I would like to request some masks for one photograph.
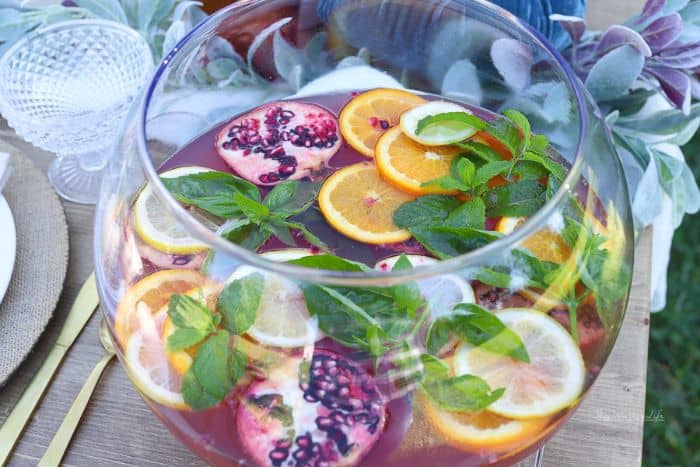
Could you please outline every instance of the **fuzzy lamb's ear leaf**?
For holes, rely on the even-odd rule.
[[[184,36],[186,33],[186,26],[184,21],[180,20],[177,20],[172,23],[168,29],[165,34],[162,50],[162,55],[164,56],[170,52]]]
[[[257,35],[249,47],[246,58],[249,70],[254,70],[254,66],[253,62],[255,55],[258,50],[269,36],[274,33],[285,25],[292,21],[292,17],[285,17],[265,28]]]
[[[601,58],[592,68],[585,82],[586,87],[597,101],[603,101],[613,99],[621,96],[629,90],[641,74],[645,61],[644,56],[636,49],[626,44],[610,52]]]
[[[482,100],[483,95],[480,81],[477,70],[473,63],[467,59],[463,59],[455,62],[448,70],[443,80],[441,91],[442,95],[456,97],[466,101],[475,105],[480,105]]]
[[[652,74],[658,81],[663,92],[671,103],[687,115],[690,111],[691,93],[691,84],[689,76],[684,72],[670,68],[664,67],[654,67],[648,67],[648,72]]]
[[[625,26],[619,25],[614,25],[605,32],[597,45],[596,52],[597,56],[603,56],[612,50],[624,45],[629,45],[640,51],[646,57],[652,56],[652,51],[644,38],[637,32]]]
[[[303,56],[302,52],[287,42],[282,36],[279,30],[274,32],[273,41],[273,55],[275,67],[280,76],[287,81],[290,81],[295,68],[303,63]]]
[[[552,21],[558,22],[567,32],[571,37],[573,44],[579,43],[586,30],[585,20],[583,18],[558,14],[553,14],[548,18]]]
[[[666,0],[647,0],[639,17],[636,24],[642,24],[651,20],[661,13],[666,5]]]
[[[652,51],[656,52],[664,49],[678,39],[683,29],[683,21],[681,17],[677,12],[670,15],[662,17],[654,21],[641,32],[641,34],[649,45]]]
[[[533,63],[533,57],[532,50],[524,44],[514,39],[506,38],[502,38],[494,41],[491,47],[491,58],[494,65],[508,86],[517,91],[523,90],[530,84],[531,76],[531,70]]]
[[[100,18],[116,21],[124,24],[128,24],[128,20],[125,12],[118,0],[74,0],[74,3],[79,7],[84,8]]]
[[[693,43],[689,43],[667,48],[656,55],[654,59],[654,63],[667,67],[683,70],[689,70],[700,67],[700,40]]]

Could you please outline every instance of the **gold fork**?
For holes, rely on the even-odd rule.
[[[99,326],[99,338],[105,353],[101,360],[96,364],[74,401],[58,430],[54,436],[44,455],[39,462],[37,466],[44,467],[59,466],[62,459],[68,447],[87,406],[90,399],[98,383],[103,372],[115,355],[115,349],[111,340],[106,322],[103,316]]]

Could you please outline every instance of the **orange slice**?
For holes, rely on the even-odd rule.
[[[171,365],[179,374],[184,375],[191,365],[199,345],[181,351],[171,352],[167,351],[167,343],[169,336],[175,332],[176,328],[170,317],[166,317],[163,326],[162,335],[162,339],[166,355]],[[209,310],[214,311],[216,307],[217,300],[223,288],[219,285],[208,284],[191,290],[184,294],[204,302]],[[167,314],[167,304],[162,311]]]
[[[410,92],[393,89],[376,89],[361,94],[350,101],[342,110],[339,119],[341,132],[346,141],[356,150],[367,157],[374,157],[374,151],[376,143],[385,131],[399,124],[401,115],[406,111],[427,102],[422,98]]]
[[[526,420],[516,420],[507,418],[485,411],[475,413],[446,411],[437,407],[425,397],[421,396],[423,412],[427,420],[438,431],[448,444],[458,449],[470,452],[481,452],[485,450],[501,452],[510,451],[530,443],[533,438],[546,427],[551,418],[545,417]]]
[[[427,182],[449,175],[452,162],[462,152],[459,148],[447,146],[437,147],[424,146],[414,141],[403,133],[399,127],[395,127],[384,134],[377,143],[375,152],[376,163],[380,174],[391,184],[402,190],[416,195],[433,194],[455,194],[456,192],[443,189],[437,184],[422,187],[423,183]]]
[[[522,246],[526,248],[541,260],[562,264],[567,263],[566,267],[561,268],[558,274],[552,281],[551,287],[547,290],[533,289],[527,288],[517,292],[534,303],[534,308],[544,312],[562,305],[562,300],[567,294],[580,277],[575,269],[575,261],[572,261],[572,250],[560,235],[549,228],[545,228],[529,236],[522,242]],[[496,225],[496,230],[501,233],[508,234],[519,228],[526,219],[511,217],[502,217]]]
[[[544,228],[526,238],[522,243],[522,246],[528,249],[538,258],[543,261],[547,261],[560,264],[567,260],[571,253],[571,249],[560,234],[548,228]],[[497,231],[504,234],[509,234],[518,228],[525,220],[524,218],[503,217],[498,222],[496,226]]]
[[[320,209],[329,224],[337,230],[351,239],[370,244],[381,244],[402,242],[411,238],[411,233],[394,225],[393,214],[402,204],[414,200],[413,196],[399,190],[382,179],[374,165],[366,162],[348,166],[332,174],[325,182],[320,191],[318,199]]]
[[[117,309],[115,317],[115,331],[117,339],[123,349],[126,345],[129,337],[139,326],[139,322],[136,318],[137,307],[142,304],[148,308],[153,315],[167,305],[171,294],[184,293],[207,282],[207,278],[198,272],[190,270],[165,270],[157,272],[146,277],[128,289]]]

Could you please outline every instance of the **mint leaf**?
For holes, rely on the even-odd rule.
[[[474,133],[485,128],[487,124],[484,120],[472,114],[465,112],[448,112],[429,116],[420,120],[417,125],[416,134],[420,135],[425,132],[429,132],[436,126],[453,131],[457,134],[470,131]]]
[[[271,229],[263,223],[260,225],[253,223],[249,218],[241,218],[228,221],[221,229],[220,236],[249,250],[255,251],[269,239],[272,233]]]
[[[328,249],[328,246],[318,237],[314,234],[303,224],[298,222],[286,221],[277,222],[278,225],[284,226],[291,229],[298,230],[309,243],[323,249]]]
[[[275,186],[266,197],[264,201],[265,205],[269,207],[271,214],[285,219],[292,216],[297,215],[307,210],[314,203],[317,198],[320,187],[320,183],[314,182],[307,182],[285,181]]]
[[[253,325],[257,317],[257,313],[264,287],[264,277],[259,273],[255,273],[233,281],[226,286],[219,298],[216,306],[217,310],[222,316],[222,320],[224,327],[234,334],[243,334]]]
[[[492,390],[486,381],[476,376],[470,375],[465,375],[439,380],[431,380],[422,384],[422,388],[429,398],[438,405],[441,409],[449,411],[468,412],[476,412],[485,409],[502,396],[506,389],[503,388]]]
[[[530,361],[528,353],[520,337],[513,331],[504,325],[497,315],[475,304],[460,303],[454,309],[454,315],[449,318],[453,326],[453,331],[461,340],[490,352],[510,357],[528,363]]]
[[[547,201],[553,198],[556,193],[559,189],[562,183],[554,177],[549,177],[545,193],[545,196]]]
[[[526,180],[494,188],[486,192],[484,196],[488,217],[499,217],[503,216],[516,217],[527,217],[532,215],[544,205],[545,201],[545,187],[536,181]]]
[[[499,175],[507,173],[511,165],[510,161],[497,161],[493,162],[489,162],[478,168],[474,177],[473,184],[475,186],[485,185],[493,178]]]
[[[378,326],[368,326],[366,333],[366,338],[369,354],[375,357],[379,357],[383,355],[385,349],[384,344],[387,338],[385,334]]]
[[[409,282],[397,285],[390,288],[393,297],[399,306],[405,307],[409,314],[413,315],[418,308],[419,308],[423,305],[419,285],[415,282]],[[392,271],[408,270],[413,268],[412,264],[405,254],[402,254],[393,266]]]
[[[437,381],[449,378],[449,374],[450,370],[448,365],[443,361],[432,355],[426,354],[422,354],[420,358],[423,365],[425,374],[424,379],[425,382]]]
[[[549,141],[547,137],[543,135],[538,134],[533,136],[530,142],[529,149],[531,151],[539,153],[543,153],[549,145]]]
[[[421,387],[428,397],[436,403],[440,408],[450,411],[462,411],[473,412],[482,410],[490,405],[503,395],[504,388],[493,391],[483,379],[470,375],[454,377],[449,377],[449,368],[443,361],[429,354],[421,354],[421,360],[425,374]]]
[[[452,324],[451,319],[440,318],[431,323],[426,336],[426,350],[433,355],[438,355],[445,345],[449,342],[449,338],[452,332]]]
[[[197,380],[206,393],[220,401],[224,399],[228,393],[232,390],[235,382],[232,378],[229,368],[230,350],[229,345],[230,335],[226,330],[221,330],[210,336],[198,349],[192,364],[192,370]]]
[[[329,254],[321,254],[317,255],[311,255],[297,259],[288,261],[289,264],[315,269],[339,271],[358,272],[366,272],[372,270],[364,264]]]
[[[200,383],[195,375],[193,367],[191,367],[185,374],[182,379],[181,388],[183,396],[184,402],[190,406],[193,410],[204,410],[216,406],[222,400],[208,393]]]
[[[297,246],[297,242],[291,232],[289,227],[286,226],[286,221],[279,221],[277,222],[273,222],[268,226],[274,236],[283,243],[288,246],[293,247]]]
[[[174,325],[180,328],[188,328],[202,331],[208,333],[215,331],[214,319],[210,310],[203,304],[188,295],[175,294],[170,297],[168,305],[168,314]]]
[[[438,178],[422,183],[420,187],[430,187],[437,186],[445,190],[451,191],[455,190],[467,192],[472,188],[466,185],[462,182],[451,175],[442,177]]]
[[[161,177],[161,181],[179,202],[188,205],[195,206],[218,217],[226,219],[232,218],[243,214],[233,198],[233,194],[237,193],[254,200],[260,200],[260,193],[258,188],[252,183],[228,173],[212,171],[198,173],[180,177],[172,178]]]
[[[446,259],[463,254],[481,247],[501,237],[498,233],[465,227],[461,228],[442,226],[435,227],[421,227],[411,228],[410,230],[414,237],[418,241],[431,253],[441,259]]]
[[[524,159],[517,162],[513,168],[512,175],[516,176],[518,181],[529,180],[539,180],[548,176],[548,171],[544,168],[542,164]]]
[[[511,272],[509,269],[502,266],[495,266],[491,267],[483,267],[478,269],[473,275],[473,279],[477,280],[485,284],[500,288],[509,288],[511,283],[512,277]]]
[[[451,167],[452,175],[470,189],[474,187],[475,181],[476,166],[473,162],[466,158],[461,157],[453,160]]]
[[[491,147],[485,144],[472,141],[468,142],[459,144],[457,146],[468,151],[470,155],[476,156],[485,162],[492,162],[503,161],[503,157]]]
[[[428,226],[442,223],[448,217],[450,213],[461,205],[460,201],[452,196],[436,195],[428,195],[417,198],[416,200],[401,205],[395,212],[393,218],[394,222],[398,227],[405,228]]]
[[[546,155],[542,155],[531,151],[527,151],[523,157],[523,161],[530,161],[536,163],[542,167],[547,172],[553,175],[556,179],[560,181],[564,179],[566,175],[565,169],[558,163],[551,159]]]
[[[483,200],[480,198],[475,198],[466,202],[450,213],[444,222],[445,226],[461,228],[462,227],[467,227],[475,229],[484,230],[486,217],[485,214],[485,206]]]
[[[232,349],[229,353],[228,363],[228,367],[229,375],[234,382],[240,380],[245,374],[247,363],[247,359],[246,355],[242,350],[238,349]]]
[[[262,202],[273,212],[290,201],[294,195],[297,189],[298,182],[291,180],[287,180],[275,185]]]
[[[191,347],[204,340],[210,332],[192,328],[176,328],[174,332],[167,338],[167,350],[170,352],[177,352]]]
[[[521,141],[522,148],[526,148],[530,145],[531,137],[532,132],[530,123],[528,119],[522,113],[514,109],[510,109],[503,112],[503,116],[504,115],[511,120],[520,131],[521,133],[522,143]],[[522,149],[517,152],[519,154],[522,150]]]
[[[338,295],[342,295],[342,288],[340,294],[336,290],[329,294],[329,288],[316,285],[301,285],[310,315],[318,319],[319,327],[323,332],[342,344],[355,348],[370,350],[372,343],[365,340],[368,335],[368,327],[378,327],[378,323],[361,308],[350,299],[344,296],[338,300]],[[371,295],[369,299],[379,303],[390,304],[390,299],[376,295]]]
[[[502,117],[490,123],[486,130],[487,132],[507,148],[510,153],[515,157],[519,155],[523,148],[523,139],[519,130],[512,120],[506,117]]]
[[[272,234],[272,232],[268,225],[263,224],[258,226],[253,226],[246,237],[242,239],[239,243],[240,246],[251,251],[257,251],[264,243],[268,241]]]
[[[270,213],[269,208],[262,203],[247,197],[239,193],[235,193],[233,196],[234,201],[238,206],[244,216],[248,218],[252,222],[258,224],[262,222]]]

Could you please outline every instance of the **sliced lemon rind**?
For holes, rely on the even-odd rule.
[[[146,184],[139,194],[134,205],[134,227],[140,238],[151,247],[168,254],[191,254],[200,252],[208,249],[208,245],[186,236],[179,238],[170,237],[160,231],[150,222],[148,210],[150,203],[158,202],[150,184]],[[182,176],[210,171],[208,168],[196,166],[179,167],[159,175],[164,178],[174,178]],[[173,226],[179,226],[178,221],[168,213],[165,207],[160,207],[163,216],[172,217],[171,221]]]
[[[507,388],[503,396],[490,405],[487,410],[504,417],[521,420],[550,416],[576,404],[579,400],[584,388],[585,378],[585,363],[578,347],[566,329],[558,322],[546,314],[536,310],[522,308],[511,308],[497,312],[497,316],[501,319],[506,326],[510,327],[519,320],[528,319],[547,332],[546,337],[554,340],[556,356],[571,367],[562,381],[566,387],[557,394],[547,395],[545,400],[538,401],[535,405],[526,405],[514,403],[511,399]],[[482,375],[470,365],[469,352],[475,348],[467,344],[463,344],[457,351],[454,360],[455,369],[457,374],[472,374],[485,378],[488,382],[488,375]],[[501,357],[504,362],[512,360],[508,357]]]

